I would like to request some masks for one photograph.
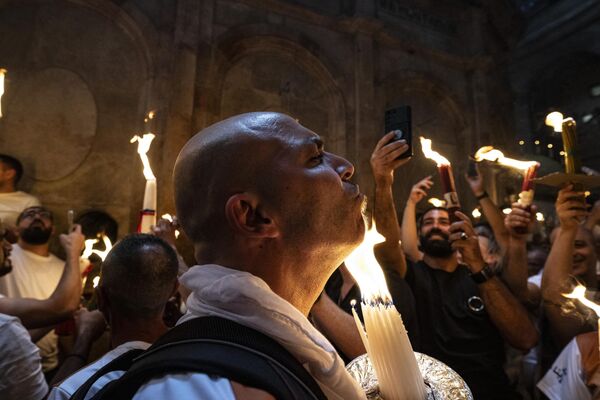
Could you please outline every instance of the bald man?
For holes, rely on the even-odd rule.
[[[354,172],[353,165],[339,156],[326,152],[321,138],[287,115],[276,113],[250,113],[233,117],[204,129],[185,145],[176,161],[174,176],[176,209],[183,229],[193,242],[198,263],[180,278],[181,283],[192,292],[188,300],[188,311],[178,324],[206,316],[217,316],[233,321],[266,335],[277,342],[304,366],[323,393],[312,398],[345,399],[365,399],[365,394],[345,370],[344,365],[332,345],[305,319],[333,271],[362,240],[365,229],[363,215],[365,197],[350,180]],[[273,399],[274,395],[248,382],[244,385],[228,379],[199,373],[178,373],[159,377],[142,386],[134,398]]]

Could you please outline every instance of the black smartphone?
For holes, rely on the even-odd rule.
[[[392,141],[401,140],[405,140],[409,147],[407,151],[397,158],[408,158],[413,156],[412,141],[411,106],[400,106],[398,107],[386,110],[385,115],[385,130],[384,135],[392,131],[396,131],[396,135]]]

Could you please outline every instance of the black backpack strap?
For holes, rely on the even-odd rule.
[[[217,317],[204,317],[190,320],[172,329],[143,354],[135,360],[131,368],[119,379],[108,384],[93,399],[131,399],[142,385],[152,379],[170,374],[196,372],[229,379],[245,385],[266,391],[279,399],[309,399],[326,400],[325,396],[316,382],[298,361],[278,343],[266,335],[229,320]]]
[[[77,391],[70,397],[70,400],[84,400],[89,390],[98,379],[110,372],[117,371],[127,371],[130,367],[134,359],[140,355],[145,350],[139,349],[131,349],[112,360],[106,364],[97,371],[81,385]]]

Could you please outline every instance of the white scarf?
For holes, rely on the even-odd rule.
[[[187,313],[179,320],[178,324],[197,317],[206,316],[218,316],[236,322],[265,334],[278,342],[302,364],[316,381],[329,400],[342,400],[367,399],[359,384],[346,371],[343,362],[331,344],[296,308],[273,292],[263,280],[252,274],[212,264],[194,266],[180,277],[180,282],[192,292],[187,300]]]

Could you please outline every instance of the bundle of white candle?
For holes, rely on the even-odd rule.
[[[362,339],[377,376],[381,395],[387,400],[414,400],[426,398],[425,384],[401,317],[393,304],[385,279],[383,272],[376,260],[373,251],[374,245],[383,241],[383,237],[377,233],[374,226],[366,234],[363,243],[346,259],[345,263],[360,287],[362,298],[361,307],[365,324],[364,328],[355,311],[353,310],[354,317]]]

